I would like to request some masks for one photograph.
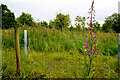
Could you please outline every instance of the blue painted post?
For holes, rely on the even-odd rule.
[[[28,56],[27,55],[27,30],[24,30],[24,55]]]

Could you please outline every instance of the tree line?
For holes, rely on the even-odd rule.
[[[18,24],[20,26],[26,25],[31,26],[42,26],[46,27],[59,29],[62,31],[64,29],[68,29],[72,31],[73,30],[85,30],[90,28],[86,28],[85,25],[86,19],[85,17],[77,16],[75,18],[75,27],[72,25],[71,24],[70,15],[68,14],[57,13],[56,17],[55,18],[55,19],[49,21],[49,25],[46,21],[42,21],[36,22],[34,21],[32,16],[31,14],[22,12],[22,14],[18,17],[16,19],[14,13],[10,11],[6,5],[2,4],[0,6],[2,9],[2,29],[6,29],[14,27]],[[98,22],[97,20],[94,27],[95,28],[98,30],[102,30],[106,32],[112,31],[111,30],[116,32],[120,32],[120,14],[115,13],[113,14],[112,15],[107,17],[106,19],[105,17],[105,21],[103,25],[101,27],[100,24]],[[59,28],[58,27],[59,25]],[[71,27],[68,27],[69,26]]]

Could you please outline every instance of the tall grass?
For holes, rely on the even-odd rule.
[[[55,30],[43,27],[20,27],[19,29],[20,41],[19,39],[20,47],[21,51],[24,47],[24,30],[26,29],[28,33],[27,34],[28,36],[27,43],[28,46],[29,42],[30,39],[30,50],[40,51],[44,52],[45,51],[52,51],[50,52],[56,51],[65,52],[63,51],[72,52],[70,51],[75,50],[81,53],[82,51],[82,49],[85,43],[84,42],[87,38],[89,34],[89,31],[72,31],[66,30],[62,31],[55,29]],[[99,40],[98,46],[99,52],[100,53],[104,54],[105,55],[113,55],[117,54],[118,50],[118,34],[116,33],[106,33],[98,31],[97,34],[99,36],[96,36],[97,40]],[[14,48],[15,43],[14,42],[14,29],[9,29],[7,30],[3,30],[2,33],[3,34],[2,37],[2,46],[3,50],[5,48],[9,49]]]
[[[84,59],[83,54],[83,46],[85,46],[85,42],[87,38],[88,40],[89,31],[72,31],[66,30],[61,31],[56,29],[55,30],[47,28],[48,29],[41,27],[42,28],[38,27],[20,27],[19,30],[20,39],[19,41],[20,45],[21,65],[21,76],[17,77],[19,78],[23,78],[27,77],[32,78],[45,78],[77,78],[83,78],[83,74],[81,68],[82,70],[85,66],[83,59]],[[114,54],[117,54],[118,48],[118,34],[116,33],[106,33],[98,31],[96,37],[99,43],[98,44],[98,53],[99,55],[95,59],[92,64],[92,66],[94,66],[91,70],[95,72],[95,74],[93,78],[116,78],[119,76],[118,75],[117,71],[118,67],[116,67],[117,61],[117,56]],[[15,43],[14,42],[14,29],[9,29],[7,30],[2,30],[2,43],[3,53],[2,60],[3,78],[12,78],[17,76],[15,74],[16,70],[16,66],[15,62],[16,58],[14,48]],[[24,52],[24,30],[26,29],[28,33],[28,36],[27,45],[29,45],[29,39],[30,41],[30,55],[26,62]]]

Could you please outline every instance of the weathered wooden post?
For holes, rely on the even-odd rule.
[[[28,56],[27,55],[27,30],[24,30],[24,55]]]
[[[19,42],[19,31],[18,24],[15,28],[15,46],[16,58],[17,70],[16,69],[17,74],[20,74],[21,70],[20,63],[20,55]]]

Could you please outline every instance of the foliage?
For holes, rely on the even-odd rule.
[[[69,29],[71,30],[69,31],[75,31],[77,29],[75,28],[71,25]]]
[[[76,21],[75,25],[76,25],[77,30],[84,29],[85,29],[85,21],[86,21],[85,17],[81,18],[81,16],[77,16],[75,21]]]
[[[61,29],[63,28],[67,28],[70,24],[71,23],[70,19],[70,15],[68,14],[65,15],[61,13],[59,13],[56,15],[56,19],[54,19],[55,28],[58,29],[58,26],[61,27],[59,29],[63,30]]]
[[[55,28],[55,24],[54,21],[50,20],[49,27],[50,28]]]
[[[105,31],[108,31],[106,32],[110,31],[110,29],[114,30],[116,32],[120,32],[120,26],[119,28],[120,18],[120,14],[115,13],[113,14],[112,15],[107,17],[104,24],[103,25],[102,29]]]
[[[40,24],[42,25],[40,26],[43,26],[47,28],[48,28],[48,23],[46,21],[42,21]]]
[[[97,28],[95,29],[100,30],[100,25],[97,20],[95,24],[94,23],[95,27],[93,28]]]
[[[2,69],[4,70],[2,74],[2,77],[3,79],[8,78],[42,78],[76,78],[84,78],[82,77],[83,75],[82,68],[84,68],[85,67],[83,62],[83,58],[84,59],[82,54],[75,51],[69,52],[40,52],[32,50],[31,51],[29,58],[26,59],[28,60],[25,60],[26,58],[24,54],[23,55],[22,53],[24,53],[24,50],[21,50],[21,67],[21,75],[19,76],[16,75],[16,57],[15,53],[13,49],[3,49],[2,54],[3,52],[2,59]],[[95,66],[95,68],[91,69],[96,72],[93,78],[116,78],[117,80],[118,76],[118,72],[117,74],[116,69],[117,56],[111,57],[100,54],[100,55],[96,56],[99,58],[95,58],[95,59],[92,64],[92,66]]]
[[[18,23],[21,23],[22,25],[26,24],[30,26],[33,24],[33,19],[31,15],[32,14],[22,12],[22,15],[19,15],[21,16],[16,19]]]
[[[2,28],[7,29],[13,27],[17,26],[16,25],[16,23],[14,13],[11,12],[6,5],[2,4],[1,3],[0,8],[2,7]]]
[[[28,33],[28,37],[27,46],[29,43],[29,39],[30,41],[30,49],[38,51],[70,51],[74,49],[80,52],[82,52],[81,49],[84,45],[84,42],[87,38],[89,34],[89,30],[85,31],[80,31],[80,32],[75,30],[71,31],[67,30],[68,31],[62,31],[62,32],[58,30],[53,28],[51,29],[47,28],[49,29],[42,27],[44,26],[34,27],[30,27],[24,26],[26,27],[21,27],[19,32],[20,38],[19,42],[20,44],[20,48],[23,49],[24,47],[24,32],[23,30],[25,29],[29,31],[27,31]],[[105,55],[108,55],[109,52],[111,56],[116,54],[118,52],[117,48],[118,44],[118,34],[116,33],[110,33],[98,32],[100,31],[96,32],[96,35],[99,35],[95,37],[97,38],[95,39],[99,40],[98,47],[98,49],[102,51],[103,52],[99,52]],[[2,38],[2,47],[6,49],[7,48],[9,49],[14,48],[14,29],[10,28],[12,29],[4,30],[3,28],[2,35],[3,33]]]

